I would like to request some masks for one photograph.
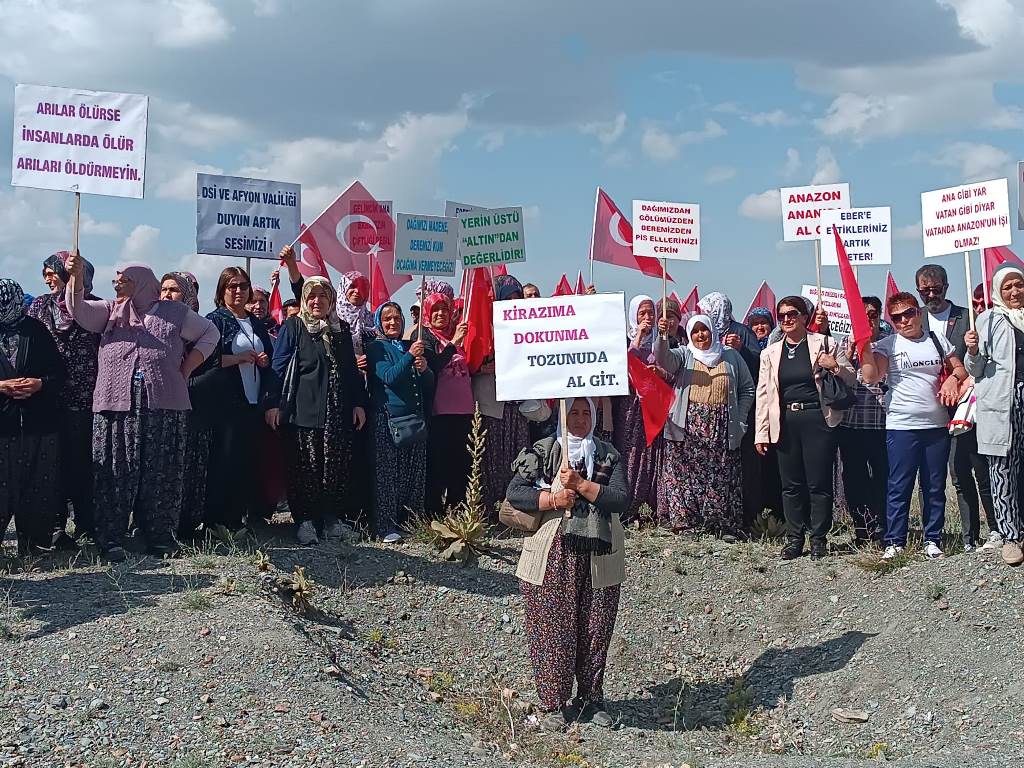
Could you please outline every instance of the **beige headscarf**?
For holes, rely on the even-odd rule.
[[[341,331],[340,319],[337,313],[337,292],[329,280],[321,276],[305,277],[301,295],[299,316],[311,334],[319,334],[325,330]],[[330,314],[326,320],[314,318],[307,307],[307,299],[314,287],[321,287],[327,292],[330,309]]]

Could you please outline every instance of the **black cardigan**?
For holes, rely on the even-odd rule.
[[[221,364],[223,355],[232,354],[232,345],[241,328],[237,320],[227,307],[221,307],[206,315],[220,333],[220,341],[214,351],[193,374],[189,382],[189,391],[193,409],[197,416],[210,423],[219,423],[233,414],[248,407],[239,366],[224,368]],[[272,366],[260,369],[260,388],[256,404],[266,409],[270,393],[277,390],[276,375]],[[273,358],[273,341],[268,334],[265,323],[249,313],[254,333],[260,340],[268,357]]]
[[[272,366],[274,370],[274,390],[268,394],[268,407],[281,407],[282,422],[303,428],[325,429],[329,368],[326,351],[323,344],[314,339],[298,316],[292,316],[282,326],[275,346]],[[365,381],[356,364],[350,329],[347,323],[341,320],[341,330],[331,334],[341,374],[343,421],[348,429],[352,429],[352,409],[356,407],[367,408],[367,397]],[[297,385],[289,401],[282,393],[286,373],[293,354],[297,356],[298,376]]]
[[[66,364],[53,338],[44,324],[32,317],[24,316],[18,324],[17,331],[19,336],[14,378],[39,378],[42,383],[41,389],[26,400],[16,400],[0,394],[0,435],[10,437],[22,434],[51,434],[59,431],[61,416],[57,400],[67,377]]]

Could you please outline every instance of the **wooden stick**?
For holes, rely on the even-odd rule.
[[[568,467],[568,441],[567,418],[567,401],[564,399],[560,399],[560,422],[561,434],[562,468]]]
[[[969,251],[964,251],[964,258],[966,281],[967,305],[969,313],[970,329],[975,331],[975,316],[973,302],[973,296],[971,270]]]
[[[663,272],[662,285],[663,289],[662,294],[662,303],[663,307],[662,312],[662,318],[667,325],[667,258],[661,258]],[[667,331],[662,337],[667,340]]]
[[[75,196],[73,225],[72,242],[72,248],[71,253],[77,256],[79,247],[80,213],[80,206],[81,194],[76,191]]]
[[[420,299],[420,321],[417,327],[417,341],[421,341],[424,323],[427,319],[424,312],[426,295],[425,294],[425,289],[426,277],[424,274],[421,278]]]
[[[246,273],[249,277],[250,281],[252,281],[251,262],[251,257],[247,256],[245,259],[245,269]]]
[[[818,301],[820,306],[821,288],[821,261],[820,240],[816,239],[814,242],[815,248],[816,278],[817,283]]]
[[[982,293],[984,304],[984,308],[986,311],[991,303],[991,287],[990,282],[986,273],[985,264],[984,249],[979,249],[979,259],[981,272],[982,286]],[[972,295],[973,298],[973,290]]]

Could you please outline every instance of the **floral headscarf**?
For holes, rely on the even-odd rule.
[[[711,292],[698,301],[698,310],[709,317],[720,337],[724,337],[733,319],[731,300],[724,294],[720,292]]]
[[[776,324],[771,309],[764,307],[753,307],[750,311],[746,320],[748,327],[752,325],[755,320],[766,321],[769,325],[770,329],[774,330]],[[767,346],[771,333],[769,332],[765,337],[757,341],[759,349],[764,350]]]
[[[638,314],[644,303],[650,303],[653,309],[655,307],[655,303],[652,297],[645,295],[638,295],[632,299],[629,306],[628,323],[628,337],[631,341],[635,340],[638,330]]]
[[[9,330],[16,326],[24,314],[24,292],[19,283],[9,278],[0,278],[0,329]]]
[[[369,309],[370,284],[367,278],[361,273],[357,271],[352,271],[342,274],[340,281],[340,289],[337,301],[337,311],[340,318],[350,325],[354,348],[357,355],[363,354],[363,339],[364,335],[373,333],[373,316]],[[362,305],[357,306],[347,301],[347,294],[352,287],[358,287],[365,299]]]
[[[320,334],[328,330],[335,331],[341,331],[340,321],[335,307],[337,294],[329,279],[320,276],[305,277],[301,295],[299,317],[311,334]],[[331,309],[327,320],[317,319],[313,317],[307,306],[307,300],[314,287],[319,287],[325,290]]]
[[[376,331],[377,338],[383,342],[391,344],[399,349],[404,351],[404,347],[402,338],[405,330],[405,317],[400,305],[392,301],[388,301],[377,308],[373,315],[374,327]],[[383,311],[388,308],[394,308],[398,311],[401,322],[401,328],[398,337],[394,339],[387,337],[383,329]]]
[[[428,330],[436,337],[443,341],[448,342],[451,337],[454,330],[454,313],[452,309],[453,300],[445,294],[439,293],[428,294],[428,297],[424,300],[421,318],[424,328]],[[442,329],[437,329],[432,326],[431,321],[431,317],[434,310],[441,304],[447,305],[450,312],[450,320],[448,328]]]
[[[198,289],[194,281],[196,279],[188,273],[178,271],[168,273],[167,277],[174,280],[182,294],[182,298],[181,302],[187,306],[195,312],[199,311]]]
[[[53,319],[54,327],[61,331],[66,331],[70,328],[74,321],[66,305],[65,291],[61,289],[44,297],[45,307],[43,311],[48,311]],[[66,285],[70,276],[65,265],[70,253],[66,251],[58,251],[43,261],[43,274],[48,269],[53,270]],[[87,298],[92,294],[95,269],[92,264],[79,256],[83,264],[83,281],[84,293]]]
[[[509,300],[517,292],[521,297],[523,292],[522,284],[514,277],[510,275],[500,275],[494,278],[495,289],[495,300],[500,301]]]
[[[426,279],[425,284],[426,290],[425,295],[429,297],[434,294],[441,294],[447,297],[451,301],[455,301],[454,288],[448,282],[437,279]],[[421,287],[416,289],[416,296],[422,303],[423,297]]]
[[[150,267],[139,263],[131,263],[119,268],[116,273],[132,281],[134,288],[131,297],[123,301],[115,301],[112,306],[106,329],[107,332],[119,327],[142,326],[144,318],[150,309],[159,299],[160,283]]]

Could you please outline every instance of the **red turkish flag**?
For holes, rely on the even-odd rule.
[[[574,292],[572,287],[568,280],[567,276],[563,273],[552,296],[573,295]]]
[[[494,337],[492,319],[492,308],[494,301],[494,295],[491,277],[487,268],[474,268],[469,279],[465,320],[468,325],[464,346],[468,368],[473,373],[477,372],[486,358],[494,354]]]
[[[888,306],[888,300],[894,295],[900,291],[895,281],[891,271],[887,271],[886,287],[885,298],[883,304],[883,318],[891,324],[892,320]]]
[[[340,272],[357,271],[371,279],[380,295],[386,294],[389,299],[403,285],[412,280],[412,275],[394,275],[394,255],[395,225],[389,213],[373,197],[360,182],[355,181],[300,234],[299,241],[316,249],[325,262]]]
[[[285,319],[285,314],[280,293],[279,282],[274,284],[269,301],[269,313],[277,325],[281,325]]]
[[[663,274],[660,262],[655,258],[635,256],[632,248],[633,233],[629,219],[623,216],[620,210],[606,193],[598,187],[591,247],[591,259],[597,261],[640,271],[647,276],[661,278]]]
[[[585,295],[587,291],[587,287],[583,278],[582,271],[578,271],[578,276],[575,291],[576,295]]]
[[[776,305],[777,301],[774,293],[765,280],[759,288],[754,297],[744,317],[744,324],[748,321],[752,310],[757,307],[763,307],[770,310],[773,320],[776,321]]]
[[[499,265],[491,267],[493,277],[508,275],[507,265],[501,264],[503,265]]]
[[[1010,263],[1024,269],[1024,263],[1009,247],[1002,246],[993,248],[984,248],[984,267],[983,288],[986,306],[992,303],[990,295],[993,275],[996,270],[1001,264]]]
[[[852,337],[861,360],[866,349],[870,347],[873,331],[865,310],[859,287],[842,240],[836,228],[833,228],[838,259],[838,263],[843,289],[847,299],[852,329]]]
[[[627,354],[629,380],[640,401],[641,410],[643,417],[647,446],[651,444],[664,427],[674,398],[674,389],[656,373],[645,365],[636,355]]]
[[[299,270],[305,277],[320,276],[330,279],[327,267],[315,243],[303,243],[302,235],[307,229],[306,224],[301,224],[297,264]]]

